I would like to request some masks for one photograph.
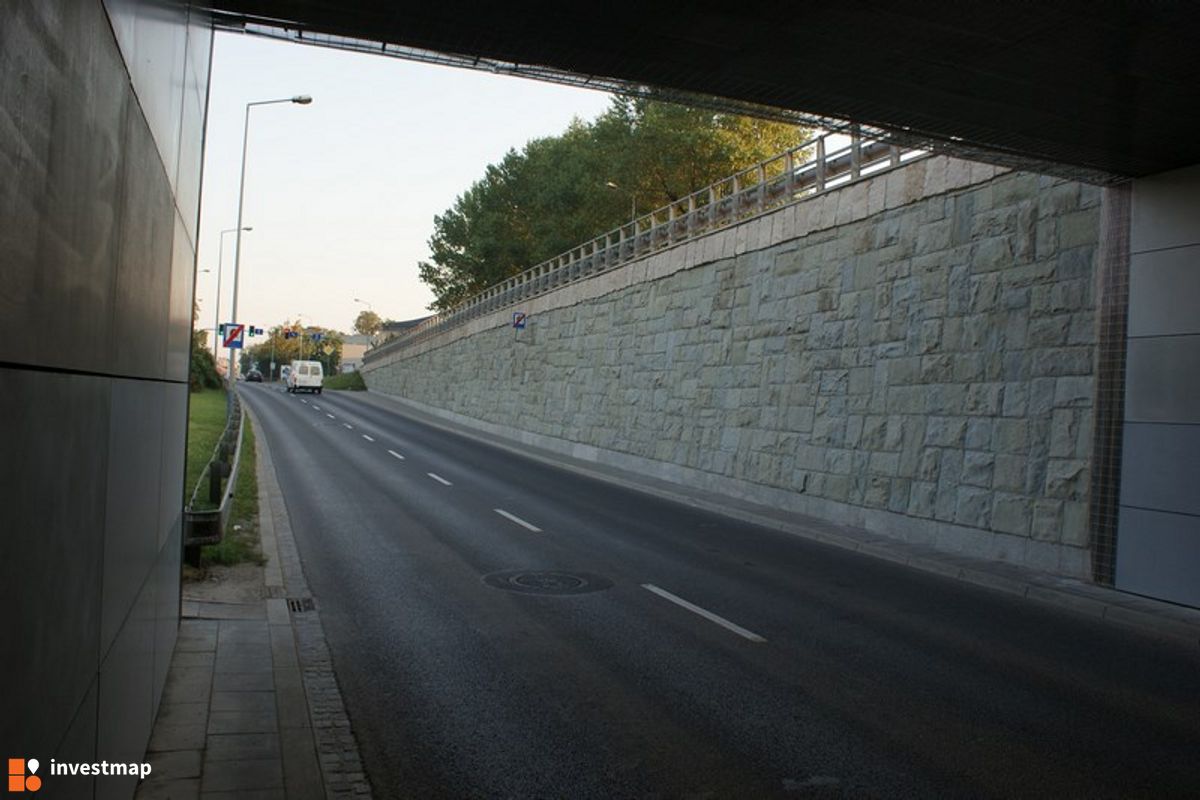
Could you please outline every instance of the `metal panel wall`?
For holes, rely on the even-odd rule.
[[[1195,481],[1200,469],[1200,189],[1199,165],[1134,182],[1131,210],[1129,330],[1122,481],[1115,584],[1121,589],[1200,607],[1200,505]]]
[[[204,121],[212,40],[210,20],[183,0],[8,0],[0,5],[0,386],[0,503],[5,510],[0,539],[0,601],[7,610],[5,643],[0,649],[0,678],[6,688],[0,710],[0,746],[7,755],[61,761],[142,760],[177,633],[188,364]],[[56,797],[129,797],[135,785],[128,778],[70,779],[47,776],[46,789]]]

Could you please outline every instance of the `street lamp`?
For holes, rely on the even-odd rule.
[[[223,265],[223,244],[225,235],[234,232],[239,229],[232,228],[223,230],[220,232],[219,247],[219,263],[216,294],[214,330],[214,363],[216,362],[219,350],[220,326],[219,318],[221,281]],[[252,227],[247,226],[240,230],[253,231]]]
[[[234,285],[232,301],[232,320],[237,323],[237,313],[241,244],[241,233],[243,229],[243,215],[246,161],[250,112],[254,106],[284,103],[292,103],[300,105],[309,105],[312,101],[312,97],[307,95],[299,95],[289,98],[249,102],[246,106],[243,141],[237,227],[236,247],[234,271]],[[230,348],[230,377],[231,383],[236,375],[232,348]]]

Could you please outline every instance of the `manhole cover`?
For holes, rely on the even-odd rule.
[[[483,581],[493,587],[514,592],[545,595],[569,595],[580,594],[603,590],[612,587],[612,582],[598,575],[582,572],[515,570],[494,573],[484,576]]]

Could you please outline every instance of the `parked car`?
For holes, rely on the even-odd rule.
[[[248,382],[263,382],[263,375],[258,369],[252,369],[246,372],[245,380]]]
[[[305,361],[295,360],[291,362],[291,367],[288,379],[288,391],[294,393],[301,391],[306,391],[320,394],[322,390],[323,378],[323,369],[321,363],[316,361]]]

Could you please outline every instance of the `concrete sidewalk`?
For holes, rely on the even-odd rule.
[[[239,602],[215,602],[184,597],[179,635],[147,755],[153,771],[135,795],[144,800],[202,798],[369,798],[371,794],[332,668],[318,612],[305,581],[267,445],[262,435],[257,437],[260,532],[266,566],[258,568],[258,597]]]

